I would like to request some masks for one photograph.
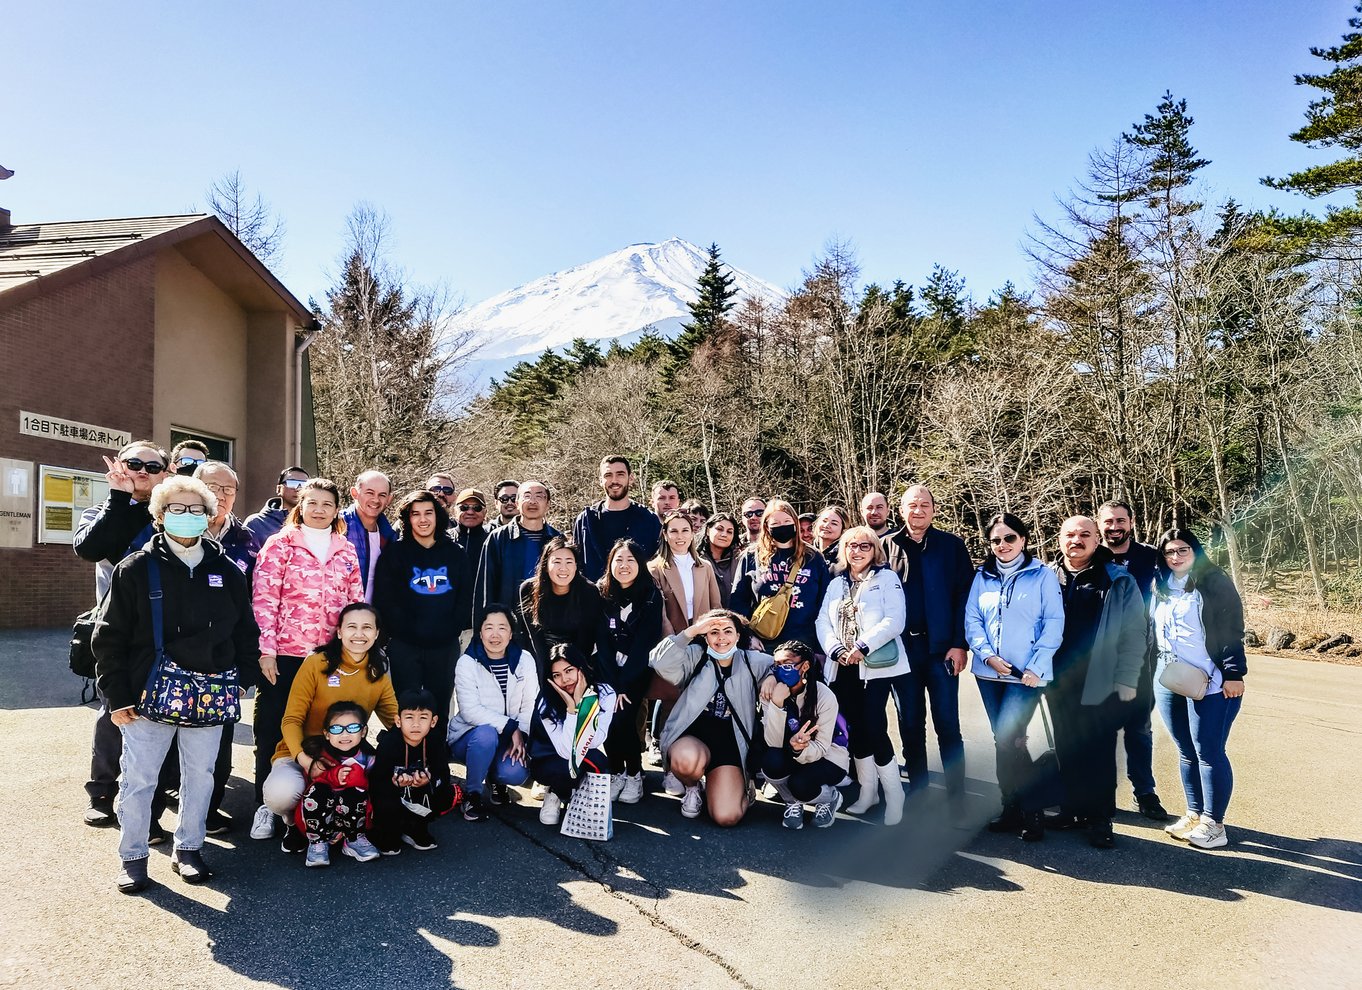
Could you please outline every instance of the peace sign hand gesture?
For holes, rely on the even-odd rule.
[[[813,721],[805,723],[799,730],[792,735],[790,742],[791,749],[797,752],[801,752],[806,749],[816,732]]]
[[[135,493],[135,486],[134,479],[121,462],[104,455],[103,459],[107,469],[106,478],[111,489],[126,492],[130,494]]]

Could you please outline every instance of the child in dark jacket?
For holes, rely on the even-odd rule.
[[[340,841],[343,853],[361,862],[377,859],[379,852],[366,836],[369,814],[369,771],[374,761],[374,751],[364,738],[369,713],[354,702],[340,701],[331,705],[326,714],[325,735],[306,737],[302,748],[313,760],[309,772],[310,783],[295,812],[296,825],[308,840],[305,866],[325,867],[330,865],[330,846]]]
[[[454,781],[450,771],[451,757],[443,729],[438,729],[437,700],[432,692],[424,689],[403,691],[398,698],[399,717],[396,724],[379,735],[375,761],[370,771],[372,820],[370,833],[380,852],[386,855],[398,855],[404,842],[418,850],[430,850],[438,847],[429,830],[430,822],[458,805],[462,798],[462,789]]]

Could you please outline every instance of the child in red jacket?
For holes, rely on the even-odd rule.
[[[295,812],[296,826],[307,836],[308,844],[305,864],[308,868],[330,866],[330,846],[340,841],[343,853],[361,862],[377,859],[380,854],[364,833],[369,825],[368,771],[374,760],[374,751],[365,739],[368,712],[354,702],[339,701],[327,710],[324,736],[308,737],[302,748],[313,760],[309,772],[310,784]]]

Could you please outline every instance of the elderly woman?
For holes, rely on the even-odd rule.
[[[147,546],[124,559],[114,571],[106,606],[93,638],[99,687],[123,740],[118,811],[122,868],[116,883],[122,893],[137,893],[148,887],[148,837],[152,798],[164,758],[172,745],[177,745],[181,768],[179,821],[174,838],[171,868],[189,883],[202,883],[212,875],[201,854],[213,784],[213,770],[224,725],[239,719],[239,687],[252,680],[258,638],[246,581],[237,565],[203,535],[217,512],[217,497],[200,481],[182,476],[169,478],[151,493],[149,509],[157,531]]]

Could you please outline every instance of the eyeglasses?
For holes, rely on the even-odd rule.
[[[1017,534],[1014,533],[999,537],[989,537],[989,544],[996,546],[1004,544],[1011,545],[1019,541],[1022,538]]]
[[[122,462],[131,472],[135,473],[143,471],[149,475],[157,475],[163,472],[166,466],[160,462],[154,461],[146,461],[136,458],[125,458]]]
[[[457,507],[460,512],[475,512],[482,511],[484,507],[481,503],[464,503],[457,506]]]
[[[344,733],[348,733],[352,734],[361,732],[364,726],[358,722],[346,724],[332,724],[327,726],[326,732],[331,735],[339,735]]]
[[[444,485],[435,485],[429,486],[428,490],[434,493],[447,496],[454,494],[455,490],[453,487]]]
[[[1168,558],[1174,558],[1192,554],[1194,550],[1190,547],[1181,547],[1171,548],[1164,549],[1164,556]]]
[[[864,542],[851,542],[844,545],[848,551],[863,552],[872,552],[875,548],[874,543]]]
[[[282,484],[283,486],[295,490],[300,489],[306,484],[308,479],[300,479],[291,478],[283,480]]]
[[[744,518],[754,518],[762,516],[765,510],[748,510],[743,513]]]
[[[511,504],[515,503],[517,499],[517,495],[500,495],[496,497],[496,501],[503,504]]]
[[[228,496],[234,496],[238,489],[234,486],[225,486],[214,483],[206,483],[207,488],[217,494]]]
[[[204,515],[208,512],[206,506],[199,504],[188,505],[181,503],[170,503],[165,506],[166,513],[174,515],[182,515],[187,513],[193,515]]]
[[[179,467],[194,466],[205,463],[206,458],[198,458],[188,455],[179,457],[176,463]]]

